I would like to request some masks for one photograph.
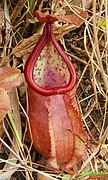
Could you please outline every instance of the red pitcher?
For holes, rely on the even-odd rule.
[[[29,57],[26,63],[24,73],[25,71],[25,77],[28,84],[28,113],[33,143],[35,148],[39,152],[47,158],[51,166],[57,169],[61,168],[70,168],[76,165],[81,158],[85,151],[85,143],[87,138],[86,134],[83,130],[83,128],[78,106],[76,99],[75,87],[76,79],[76,75],[75,70],[72,63],[68,57],[64,52],[58,43],[54,36],[53,29],[53,22],[57,19],[48,14],[42,19],[37,12],[38,19],[42,22],[46,22],[44,28],[43,33],[33,51]]]

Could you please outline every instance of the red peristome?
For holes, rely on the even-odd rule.
[[[26,63],[24,73],[25,73],[25,77],[28,84],[32,89],[38,93],[42,94],[43,95],[49,95],[58,94],[62,94],[71,90],[74,86],[76,82],[76,75],[75,70],[69,58],[68,57],[61,48],[54,36],[52,29],[52,25],[48,23],[46,23],[43,33],[41,37],[38,42],[33,51],[29,57]],[[68,69],[70,73],[70,79],[69,84],[63,87],[51,87],[47,89],[46,88],[42,88],[35,83],[33,77],[33,69],[37,60],[38,57],[42,50],[49,41],[51,41],[55,47],[59,54],[64,60],[68,67]]]

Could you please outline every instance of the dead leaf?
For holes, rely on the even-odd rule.
[[[47,175],[43,174],[38,173],[38,180],[56,180],[56,178],[52,177],[46,173],[46,174]]]
[[[93,0],[82,0],[82,2],[84,9],[89,9],[93,2]]]
[[[8,67],[3,67],[1,68],[0,69],[0,87],[6,90],[6,91],[11,89],[16,86],[17,86],[21,83],[22,79],[22,75],[21,75],[20,71],[14,68]]]
[[[0,48],[4,48],[2,47],[3,39],[2,31],[4,27],[4,11],[1,7],[0,9]]]
[[[73,24],[77,26],[81,26],[81,25],[84,21],[88,19],[88,15],[87,11],[83,11],[78,14],[72,14],[61,17],[63,16],[59,16],[58,18],[59,20],[64,22],[67,23]]]
[[[1,122],[5,116],[10,107],[10,102],[9,97],[7,93],[4,89],[0,88],[0,124]]]

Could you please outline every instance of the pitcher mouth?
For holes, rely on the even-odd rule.
[[[72,63],[68,57],[61,48],[54,36],[51,23],[46,23],[43,33],[37,44],[28,59],[26,63],[24,71],[26,80],[28,84],[34,91],[38,93],[46,96],[50,95],[67,93],[68,91],[72,90],[75,85],[76,81],[76,75],[75,70]],[[50,48],[53,47],[52,49]],[[42,57],[41,55],[42,52]],[[58,58],[59,55],[59,60]]]

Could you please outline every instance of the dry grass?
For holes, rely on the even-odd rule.
[[[81,1],[59,0],[61,1],[55,0],[49,1],[41,0],[33,1],[35,0],[20,1],[22,0],[17,1],[7,0],[7,3],[3,4],[5,11],[4,15],[6,20],[5,27],[5,38],[3,50],[1,56],[1,65],[6,65],[10,63],[15,67],[20,68],[23,73],[23,68],[26,60],[31,51],[38,40],[44,26],[38,26],[38,22],[34,23],[35,21],[33,13],[36,9],[48,12],[50,9],[52,14],[61,15],[72,12],[73,14],[86,8],[89,14],[89,17],[85,24],[78,28],[69,26],[68,24],[55,24],[56,37],[60,40],[66,52],[70,57],[75,66],[77,74],[77,89],[78,99],[83,119],[84,125],[89,135],[89,141],[87,147],[87,153],[83,160],[83,163],[77,171],[78,172],[71,177],[67,175],[66,179],[85,179],[89,178],[89,172],[97,173],[97,174],[92,174],[96,180],[96,175],[98,175],[97,179],[108,177],[104,174],[98,174],[100,172],[104,172],[108,171],[108,100],[108,5],[107,0],[95,1],[97,0],[89,1]],[[41,173],[44,177],[50,178],[52,174],[57,179],[63,179],[63,172],[55,173],[41,164],[33,163],[34,157],[33,159],[34,150],[31,155],[31,148],[30,143],[26,137],[25,119],[28,118],[26,112],[25,103],[26,105],[26,86],[24,82],[19,89],[20,93],[14,92],[14,96],[20,98],[13,103],[17,102],[17,108],[10,107],[16,115],[12,117],[18,119],[19,125],[16,121],[14,126],[18,127],[17,131],[21,137],[21,129],[23,129],[22,141],[22,145],[12,126],[11,135],[7,133],[7,129],[5,121],[12,125],[9,121],[9,119],[4,121],[3,127],[5,134],[5,138],[0,138],[0,140],[6,148],[1,147],[1,154],[6,152],[7,156],[11,152],[8,160],[6,161],[1,158],[0,161],[10,165],[5,165],[1,172],[0,176],[4,170],[8,173],[8,175],[19,169],[22,173],[22,176],[15,175],[20,178],[23,176],[27,179],[34,179],[32,172]],[[11,148],[5,144],[6,135],[10,141]],[[56,31],[63,26],[62,32]],[[20,108],[20,117],[18,112],[19,110],[18,103]],[[12,133],[14,138],[11,140]],[[48,173],[43,172],[47,169]],[[85,171],[88,175],[84,175]],[[20,123],[22,118],[22,125]],[[14,142],[18,144],[15,146]],[[79,175],[83,175],[82,176],[78,178]],[[12,91],[11,98],[13,95]]]

